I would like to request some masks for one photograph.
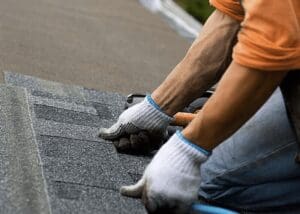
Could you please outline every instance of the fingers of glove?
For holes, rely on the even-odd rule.
[[[112,140],[118,138],[124,134],[125,133],[125,129],[123,128],[121,123],[117,122],[109,128],[100,128],[98,136],[102,138],[108,140]]]
[[[159,148],[162,145],[164,141],[163,135],[161,134],[150,133],[146,131],[140,131],[139,133],[135,135],[131,135],[130,138],[132,148],[136,150],[141,152],[148,153]]]
[[[128,186],[122,186],[120,189],[120,193],[125,196],[133,197],[137,197],[138,198],[142,197],[143,190],[145,185],[146,181],[145,177],[143,175],[143,178],[139,180],[136,184]]]
[[[126,152],[130,151],[131,147],[131,143],[128,137],[123,137],[118,140],[113,141],[113,143],[118,152],[122,153],[126,153]]]
[[[150,194],[147,188],[147,184],[143,191],[142,200],[142,201],[146,208],[149,213],[153,214],[157,214],[172,213],[173,209],[169,207],[169,205],[161,196],[157,195],[155,197],[150,195]]]
[[[142,197],[142,201],[146,208],[149,213],[155,213],[153,212],[157,211],[157,206],[156,201],[152,198],[148,196],[147,184],[146,184],[143,190]]]
[[[151,144],[150,139],[150,138],[146,132],[143,131],[139,132],[140,133],[130,135],[130,138],[131,146],[134,151],[143,153],[144,152],[148,152],[150,149]]]
[[[154,150],[156,150],[160,148],[167,140],[164,135],[164,133],[153,133],[149,134],[149,136],[151,145],[151,149]]]
[[[122,153],[133,154],[148,154],[152,151],[157,149],[164,143],[162,135],[157,135],[150,133],[146,131],[139,131],[138,133],[129,135],[124,133],[121,138],[114,141],[113,143],[118,152]]]
[[[190,209],[190,205],[187,204],[181,200],[173,198],[174,197],[168,197],[164,194],[159,192],[154,192],[149,189],[149,183],[145,183],[142,194],[142,201],[146,208],[148,212],[148,213],[155,214],[162,214],[167,213],[182,214],[187,213]]]
[[[141,131],[140,133],[128,135],[126,135],[123,137],[114,141],[113,143],[118,152],[122,153],[135,154],[145,154],[150,152],[151,151],[150,146],[150,140],[148,136],[149,135],[144,134],[143,135]]]
[[[142,199],[143,197],[143,202],[148,212],[152,214],[163,214],[167,213],[180,214],[189,213],[187,212],[191,209],[187,209],[187,206],[182,206],[181,207],[180,202],[176,203],[173,202],[175,201],[165,201],[164,199],[160,200],[159,198],[155,198],[147,197],[146,192],[145,195],[145,197],[143,192],[143,194]]]
[[[191,209],[185,210],[181,210],[177,208],[161,207],[159,209],[158,207],[155,211],[151,212],[148,210],[149,213],[154,214],[163,214],[167,213],[178,214],[184,214],[189,213],[189,210]]]
[[[127,136],[121,137],[121,138],[114,141],[113,142],[114,145],[118,152],[122,153],[133,154],[143,154],[147,152],[148,150],[148,146],[143,144],[143,141],[140,140],[137,135],[131,134],[133,135]]]

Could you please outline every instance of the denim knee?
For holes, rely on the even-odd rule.
[[[300,190],[300,165],[294,162],[294,152],[297,147],[297,142],[290,142],[266,154],[257,159],[250,160],[249,162],[242,163],[237,167],[233,168],[229,168],[222,164],[225,160],[222,154],[215,154],[219,157],[215,156],[201,167],[201,186],[199,192],[199,196],[206,199],[206,200],[215,202],[219,204],[237,209],[248,210],[261,210],[295,204],[300,204],[300,194],[298,194]]]

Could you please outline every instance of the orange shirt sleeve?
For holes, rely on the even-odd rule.
[[[215,0],[210,0],[210,3],[220,11],[241,22],[241,29],[238,35],[238,42],[233,51],[233,57],[234,61],[244,66],[262,70],[291,70],[300,68],[300,0]]]
[[[238,35],[238,42],[233,51],[233,57],[234,61],[244,66],[264,70],[285,70],[300,69],[300,2],[299,0],[243,0],[243,6],[245,10],[245,17],[241,25],[241,29]]]
[[[240,3],[240,0],[210,0],[210,4],[220,11],[236,20],[237,20],[241,22],[244,18],[244,10]]]

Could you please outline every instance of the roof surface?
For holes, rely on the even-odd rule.
[[[0,181],[5,185],[0,185],[0,205],[9,213],[19,213],[15,211],[16,206],[20,212],[27,213],[146,213],[141,201],[121,196],[118,191],[121,185],[130,184],[139,179],[146,165],[150,161],[150,157],[124,155],[118,154],[112,144],[97,137],[97,132],[100,127],[111,125],[117,118],[124,106],[124,97],[118,94],[101,92],[76,86],[69,86],[9,72],[5,72],[5,80],[8,85],[0,87],[1,117],[6,119],[1,124],[2,137],[0,158],[5,162],[0,171]]]
[[[24,1],[14,0],[0,0],[0,12],[1,16],[0,33],[0,70],[12,70],[17,72],[63,83],[81,85],[99,90],[112,91],[127,94],[135,92],[149,92],[159,85],[174,66],[181,60],[190,44],[187,40],[181,37],[159,16],[148,11],[136,0],[63,0],[28,0]]]

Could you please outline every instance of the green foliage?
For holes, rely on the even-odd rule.
[[[174,0],[174,1],[189,13],[198,20],[202,23],[204,23],[211,13],[213,12],[214,8],[209,4],[208,0]]]

